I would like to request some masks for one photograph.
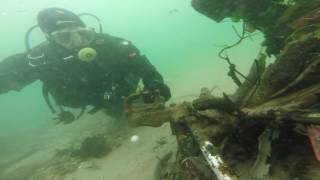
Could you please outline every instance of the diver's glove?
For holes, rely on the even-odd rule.
[[[111,104],[115,102],[119,101],[120,96],[119,95],[116,90],[109,90],[105,92],[103,97],[105,105],[106,104]]]
[[[166,102],[167,101],[171,98],[171,93],[170,89],[166,84],[162,83],[158,86],[157,90],[158,89],[160,92],[160,96],[164,97]]]
[[[114,93],[111,91],[107,91],[104,93],[104,97],[103,98],[105,102],[110,102],[114,97]]]
[[[165,100],[166,101],[170,99],[171,97],[171,93],[169,87],[163,83],[154,83],[153,85],[146,88],[144,91],[148,93],[143,93],[143,101],[146,103],[152,103],[156,100],[157,94],[158,93],[160,93],[160,96],[164,98]]]
[[[142,94],[142,98],[144,103],[149,104],[154,103],[156,98],[156,94],[154,92],[148,91],[144,91]]]
[[[57,124],[60,123],[68,124],[72,123],[75,119],[75,117],[71,112],[67,111],[63,111],[57,115],[59,116],[53,119],[56,120],[58,120]]]

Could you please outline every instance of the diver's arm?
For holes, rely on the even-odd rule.
[[[145,55],[140,55],[140,54],[139,50],[130,43],[129,43],[126,48],[126,53],[127,62],[130,64],[129,67],[134,73],[139,75],[142,78],[144,86],[144,89],[148,91],[153,91],[157,89],[160,91],[160,95],[164,97],[166,101],[167,100],[171,98],[171,93],[169,87],[165,84],[162,76],[156,69],[149,61]]]
[[[136,62],[135,67],[138,74],[142,77],[145,91],[146,90],[151,91],[157,90],[156,89],[160,91],[160,95],[162,96],[167,100],[171,98],[171,93],[169,87],[165,84],[162,76],[156,69],[149,61],[146,56],[142,55],[142,56],[139,55],[135,61]]]
[[[27,55],[24,53],[20,53],[18,54],[12,55],[8,57],[1,61],[0,62],[0,94],[5,93],[12,90],[17,91],[19,91],[24,87],[38,79],[38,75],[36,71],[30,66],[28,64]]]
[[[171,95],[170,89],[166,86],[160,73],[156,69],[148,60],[145,55],[140,55],[139,50],[129,41],[125,40],[121,38],[113,37],[105,34],[105,39],[108,44],[106,44],[106,50],[107,48],[110,52],[110,48],[114,54],[114,58],[121,62],[122,65],[129,71],[138,76],[142,78],[145,90],[149,91],[153,91],[157,89],[160,90],[160,95],[164,97],[166,100],[170,99]]]

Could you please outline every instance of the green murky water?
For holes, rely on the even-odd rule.
[[[189,0],[71,0],[9,0],[1,2],[0,11],[0,20],[1,24],[0,33],[0,61],[10,55],[24,51],[23,39],[28,28],[36,24],[36,16],[38,11],[46,7],[62,7],[78,13],[88,12],[96,14],[102,21],[105,33],[131,40],[150,60],[155,67],[161,72],[171,89],[173,96],[172,101],[178,101],[186,97],[193,97],[197,95],[201,87],[218,87],[215,93],[220,96],[222,92],[232,93],[236,87],[227,75],[228,67],[226,63],[218,58],[217,54],[224,45],[235,43],[238,38],[232,26],[241,31],[241,24],[236,24],[226,20],[222,23],[218,24],[195,11],[191,6]],[[51,114],[41,94],[41,82],[36,82],[26,87],[20,92],[10,92],[0,96],[0,158],[8,155],[4,153],[10,153],[12,136],[16,140],[23,136],[39,132],[44,133],[54,125]],[[259,50],[259,46],[263,36],[259,34],[251,38],[246,39],[242,44],[229,51],[229,55],[240,71],[246,73]],[[31,44],[35,44],[44,38],[39,30],[31,35]],[[84,19],[88,26],[98,27],[96,22],[89,19]],[[15,143],[14,148],[24,148]]]

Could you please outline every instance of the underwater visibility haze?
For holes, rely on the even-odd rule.
[[[227,76],[228,68],[226,63],[216,56],[223,46],[237,41],[237,36],[233,30],[233,26],[241,30],[241,24],[234,23],[227,19],[224,23],[218,24],[196,12],[186,0],[178,0],[173,1],[165,0],[161,1],[153,0],[136,0],[132,1],[124,0],[93,1],[61,0],[45,0],[40,2],[35,0],[2,1],[0,20],[3,25],[1,29],[2,39],[0,53],[1,59],[16,53],[25,51],[24,38],[27,29],[36,24],[37,13],[44,8],[53,7],[59,7],[71,10],[78,14],[86,12],[95,14],[101,19],[105,33],[130,40],[142,53],[147,55],[151,62],[161,73],[171,88],[173,95],[173,99],[186,95],[197,95],[202,87],[207,87],[219,86],[219,91],[234,92],[235,86]],[[18,92],[10,92],[0,96],[1,126],[0,136],[23,132],[47,125],[52,124],[50,112],[41,95],[41,82],[36,82]],[[246,40],[242,45],[228,52],[234,59],[240,71],[246,72],[259,50],[258,45],[262,40],[262,35],[258,35]],[[31,34],[30,42],[33,46],[46,38],[37,30]],[[87,25],[98,29],[97,22],[89,18],[84,18]]]
[[[28,29],[37,24],[37,14],[45,8],[57,7],[69,10],[77,14],[84,13],[91,13],[100,18],[104,33],[129,40],[147,57],[164,78],[164,82],[170,87],[172,96],[169,103],[179,103],[197,98],[202,88],[214,89],[213,94],[222,98],[224,92],[230,95],[236,91],[236,85],[228,75],[229,69],[228,63],[217,56],[222,48],[238,41],[242,28],[241,21],[235,22],[227,18],[218,23],[199,13],[191,5],[191,1],[187,0],[47,0],[8,0],[1,2],[0,11],[0,20],[1,24],[0,33],[0,61],[13,54],[25,52],[24,38]],[[57,115],[53,115],[42,95],[42,84],[39,80],[23,88],[20,92],[12,91],[0,95],[0,179],[46,179],[44,175],[40,176],[33,175],[38,168],[47,167],[42,171],[59,172],[65,176],[55,176],[56,179],[80,179],[81,176],[94,179],[127,179],[144,178],[137,175],[130,177],[121,175],[119,168],[128,165],[132,171],[123,174],[146,174],[145,177],[151,174],[146,172],[138,172],[143,169],[143,165],[148,166],[147,156],[154,161],[165,152],[165,148],[176,150],[175,138],[170,133],[168,125],[157,129],[131,129],[125,132],[111,128],[118,122],[109,117],[103,111],[93,115],[86,114],[77,121],[70,124],[58,124],[52,119]],[[239,71],[244,74],[248,73],[252,63],[259,53],[261,44],[264,39],[263,33],[257,31],[250,37],[244,39],[242,43],[226,52]],[[110,161],[115,166],[104,164],[100,161],[76,161],[77,167],[68,169],[71,165],[62,165],[64,161],[52,163],[51,158],[66,152],[66,148],[71,144],[81,149],[71,153],[73,157],[79,155],[86,157],[96,153],[103,158],[105,152],[111,153],[110,158],[103,161]],[[29,41],[32,47],[45,40],[45,36],[37,29],[31,33]],[[83,17],[83,21],[89,26],[98,30],[98,23],[90,17]],[[107,132],[111,131],[110,136],[115,136],[114,141],[109,144],[104,144],[103,138],[108,138],[108,134],[101,136],[101,132]],[[101,173],[99,169],[110,169],[110,177]],[[76,169],[80,169],[80,174],[67,175]],[[137,167],[136,172],[134,170],[134,161],[141,162]],[[113,167],[119,174],[111,177]],[[76,114],[80,113],[80,109],[69,109]],[[82,141],[84,136],[96,134],[96,135]],[[269,57],[267,63],[273,61],[274,57]],[[94,151],[87,147],[94,147],[100,151]],[[61,163],[59,170],[54,164]],[[56,167],[55,171],[49,168],[48,167]],[[87,172],[83,169],[93,170]],[[158,146],[153,146],[155,141]],[[150,168],[155,165],[151,163]]]

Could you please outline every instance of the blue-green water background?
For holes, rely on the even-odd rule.
[[[182,96],[198,94],[201,87],[212,87],[216,85],[220,88],[216,92],[217,96],[223,91],[231,93],[236,89],[232,81],[227,75],[228,65],[217,57],[221,45],[231,44],[239,39],[231,26],[234,26],[241,32],[241,23],[236,24],[227,20],[218,24],[195,11],[190,4],[190,0],[56,0],[13,0],[11,1],[2,1],[0,8],[0,20],[1,24],[0,33],[0,60],[12,54],[24,51],[23,41],[26,30],[36,23],[36,15],[38,11],[46,7],[61,7],[69,9],[77,13],[88,12],[93,13],[101,18],[105,32],[117,36],[131,40],[150,60],[162,74],[171,88],[174,100]],[[41,83],[37,82],[25,88],[20,92],[12,92],[0,96],[0,137],[6,137],[10,135],[29,133],[38,129],[44,129],[54,125],[51,114],[41,95]],[[247,39],[239,46],[227,52],[240,71],[247,72],[252,62],[259,50],[259,45],[263,39],[261,35]],[[39,30],[31,35],[31,42],[34,44],[44,39]],[[97,27],[96,22],[86,18],[85,20],[89,26]]]

